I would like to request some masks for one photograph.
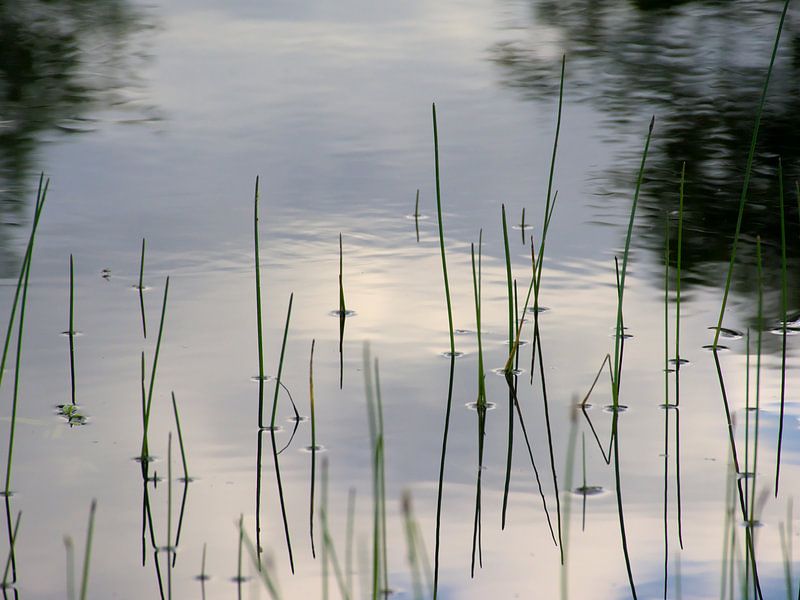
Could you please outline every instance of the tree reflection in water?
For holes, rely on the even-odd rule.
[[[157,118],[155,111],[140,100],[142,85],[138,73],[147,56],[144,50],[146,33],[152,29],[143,12],[129,4],[128,0],[0,0],[0,149],[0,248],[7,250],[0,253],[0,277],[13,276],[18,269],[19,257],[10,242],[15,226],[26,223],[24,208],[33,196],[32,187],[38,179],[36,175],[43,167],[39,164],[38,149],[41,144],[59,134],[77,134],[91,132],[103,121],[150,121]]]
[[[685,234],[682,261],[684,284],[722,287],[735,226],[744,170],[758,104],[783,2],[762,0],[671,2],[651,0],[531,0],[523,18],[526,38],[520,36],[519,22],[510,30],[516,38],[494,45],[491,57],[501,71],[504,83],[534,100],[555,98],[561,52],[567,53],[567,86],[574,101],[590,103],[600,114],[599,135],[613,149],[614,167],[594,178],[591,193],[604,197],[595,208],[595,217],[618,223],[630,196],[641,143],[650,114],[656,114],[656,126],[643,192],[637,244],[651,250],[652,261],[662,260],[664,216],[676,214],[681,163],[686,160]],[[793,184],[800,174],[800,34],[797,11],[789,9],[762,119],[748,202],[742,230],[744,244],[737,259],[733,290],[752,297],[755,279],[755,236],[760,235],[764,243],[766,280],[771,288],[764,309],[776,315],[780,300],[780,238],[778,200],[777,157],[782,157],[786,182],[789,231],[790,289],[798,290],[797,267],[800,257],[797,205]],[[800,305],[797,291],[789,305]]]

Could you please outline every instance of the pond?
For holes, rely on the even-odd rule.
[[[49,181],[24,293],[17,304],[0,392],[4,460],[11,454],[0,557],[13,556],[5,575],[7,598],[83,597],[107,598],[428,597],[447,598],[772,598],[797,597],[799,569],[791,554],[800,528],[792,503],[800,481],[800,432],[798,320],[800,131],[800,13],[788,8],[762,113],[759,107],[784,2],[572,0],[414,1],[381,6],[360,0],[341,3],[27,0],[0,5],[0,314],[10,316],[35,212],[40,173]],[[435,102],[447,294],[443,277],[431,104]],[[521,322],[514,376],[502,374]],[[531,299],[531,236],[541,276]],[[655,119],[638,195],[637,182],[652,115]],[[712,349],[724,296],[728,298],[716,353]],[[762,114],[751,166],[748,157],[757,115]],[[751,173],[742,214],[739,204],[746,173]],[[734,242],[737,250],[727,293],[726,282]],[[616,268],[625,283],[620,312]],[[256,176],[259,182],[258,225],[254,227]]]

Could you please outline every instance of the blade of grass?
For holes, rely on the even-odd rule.
[[[747,159],[739,204],[739,208],[729,264],[721,307],[713,342],[713,346],[717,346],[732,278],[733,270],[743,217],[750,181],[759,129],[768,88],[788,7],[790,0],[785,0],[778,26],[769,65],[767,71],[761,96],[756,114],[754,127]]]

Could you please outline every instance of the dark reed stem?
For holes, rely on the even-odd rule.
[[[172,554],[172,567],[174,568],[177,558],[177,548],[179,547],[184,517],[188,496],[188,490],[190,481],[183,477],[183,492],[181,500],[178,522],[176,532],[175,541],[173,547],[174,552]]]
[[[345,328],[345,322],[347,314],[343,284],[343,260],[342,235],[340,232],[339,237],[339,274],[338,278],[339,288],[339,308],[338,312],[339,318],[339,356],[340,376],[339,381],[341,390],[343,387],[343,344]]]
[[[675,338],[675,404],[676,408],[675,431],[676,502],[677,520],[679,546],[683,550],[682,521],[681,467],[680,452],[680,369],[682,364],[680,350],[681,314],[681,278],[682,256],[683,216],[685,192],[685,161],[682,165],[679,193],[679,203],[675,284],[676,288],[676,315]]]
[[[476,483],[475,510],[474,514],[471,561],[471,576],[474,577],[476,553],[480,556],[481,542],[481,492],[483,465],[486,411],[487,405],[486,400],[485,379],[482,344],[481,297],[481,284],[480,273],[476,269],[474,244],[471,244],[471,259],[478,347],[478,389],[476,407],[478,419],[478,465]],[[513,318],[513,308],[509,279],[509,316],[511,320],[509,324],[509,343],[511,343],[514,329]],[[507,232],[505,218],[505,210],[503,207],[503,216],[504,236],[507,249]],[[479,261],[482,254],[482,230],[479,236]],[[510,279],[510,259],[507,252],[506,256],[507,272]]]
[[[257,176],[255,181],[254,202],[254,246],[255,280],[257,330],[258,364],[259,395],[258,398],[258,427],[264,428],[263,413],[265,376],[264,371],[263,332],[261,289],[260,263],[259,244],[259,218],[258,214],[259,194],[259,177]]]
[[[242,568],[242,555],[244,535],[243,520],[243,514],[240,514],[240,518],[238,523],[239,535],[237,565],[237,574],[236,578],[237,590],[237,596],[238,600],[241,600],[242,596],[242,584],[244,580]],[[259,560],[259,566],[260,564],[260,558]]]
[[[70,372],[71,394],[71,400],[73,407],[76,403],[75,384],[75,370],[74,347],[74,337],[75,333],[74,326],[74,280],[73,255],[70,253],[69,270],[69,280],[70,284],[69,295],[69,320],[68,331],[70,355]]]
[[[15,546],[22,512],[20,511],[17,516],[9,538],[9,553],[7,558],[3,576],[2,584],[0,584],[0,588],[7,589],[11,582],[9,582],[9,573],[14,562]],[[15,574],[12,579],[16,579]],[[68,551],[68,559],[69,557],[69,549]],[[8,503],[8,496],[6,500]],[[73,597],[74,595],[74,588],[73,590]]]
[[[723,405],[725,412],[729,438],[729,445],[736,475],[742,474],[740,466],[733,425],[725,384],[717,349],[713,348],[713,353]],[[763,600],[754,552],[754,543],[751,527],[747,526],[745,530],[745,536],[746,550],[749,557],[748,565],[752,568],[756,593],[759,600]],[[747,523],[748,519],[747,502],[742,482],[744,478],[737,477],[736,484],[742,520]],[[745,472],[748,466],[745,462]],[[747,345],[749,349],[749,340]]]
[[[88,523],[81,582],[80,593],[79,600],[85,600],[87,595],[88,587],[89,569],[91,557],[91,552],[96,508],[97,502],[93,499],[91,503]]]
[[[438,133],[435,102],[432,106],[432,113],[434,140],[435,174],[437,206],[437,217],[441,257],[448,317],[450,348],[450,370],[446,408],[438,482],[435,538],[433,600],[438,599],[439,563],[442,501],[444,473],[452,400],[455,360],[455,351],[454,332],[451,301],[446,261],[443,226],[440,179]]]
[[[312,554],[312,558],[316,558],[314,538],[314,509],[315,487],[316,461],[316,450],[317,452],[316,437],[315,406],[314,399],[313,362],[315,340],[312,340],[309,363],[309,389],[310,411],[311,433],[311,464],[310,487],[309,516],[309,530]]]
[[[206,597],[205,592],[205,583],[208,577],[206,574],[206,556],[207,544],[204,542],[203,547],[201,561],[201,572],[199,577],[201,588],[201,596],[202,600],[205,600]]]
[[[167,461],[167,527],[166,546],[165,546],[167,557],[167,596],[169,600],[172,600],[172,564],[171,557],[173,550],[172,545],[172,455],[171,451],[172,447],[172,432],[168,432]]]
[[[292,574],[294,571],[294,562],[283,488],[279,464],[278,454],[275,435],[276,428],[277,403],[285,354],[286,344],[291,315],[293,300],[293,292],[290,296],[278,368],[272,410],[270,430],[269,428],[273,451],[273,459],[275,470],[285,536]]]
[[[784,23],[790,0],[785,0],[781,15],[763,88],[758,107],[745,169],[743,184],[739,203],[739,207],[730,260],[719,316],[714,337],[713,346],[717,346],[732,278],[733,270],[743,217],[749,186],[755,152],[759,129],[771,74],[775,60]]]
[[[664,446],[663,507],[663,528],[664,550],[663,577],[663,599],[667,600],[668,590],[669,549],[668,522],[669,460],[669,413],[671,408],[669,390],[669,297],[669,282],[670,248],[669,239],[670,231],[669,222],[670,216],[667,210],[664,219],[665,224],[664,233],[664,366]],[[676,369],[679,367],[676,359]]]
[[[144,289],[143,278],[145,255],[145,237],[142,241],[141,255],[139,277],[138,288],[138,292],[140,303],[140,309],[143,331],[143,336],[146,340],[147,335],[146,320],[144,301]]]
[[[181,427],[179,414],[174,390],[171,395],[177,431],[184,475],[183,479],[186,483],[190,481],[186,456]]]
[[[779,426],[776,456],[775,495],[777,499],[779,489],[782,442],[784,421],[786,380],[787,316],[788,293],[787,272],[786,238],[785,229],[784,187],[782,162],[779,157],[778,164],[779,186],[779,203],[781,238],[781,300],[782,322],[781,328],[782,340],[781,363],[781,381]]]
[[[166,277],[160,322],[150,379],[145,414],[144,432],[141,453],[141,457],[142,461],[147,460],[149,455],[148,450],[148,433],[154,385],[163,332],[165,316],[169,287],[169,277]]]
[[[525,207],[523,207],[522,210],[520,229],[521,231],[522,244],[525,245],[525,231],[526,227],[525,218]]]

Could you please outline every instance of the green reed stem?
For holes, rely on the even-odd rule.
[[[746,164],[743,184],[740,199],[736,226],[722,302],[714,339],[713,346],[717,346],[732,278],[733,269],[748,191],[759,129],[770,79],[777,52],[785,18],[790,0],[785,0],[778,27],[769,65],[756,115],[755,122]]]
[[[438,139],[438,132],[436,114],[436,108],[434,102],[432,109],[434,140],[435,168],[436,195],[437,197],[437,216],[439,235],[441,257],[447,307],[449,331],[450,337],[450,348],[451,356],[455,354],[454,332],[451,301],[445,251],[442,210],[441,197],[440,174]]]
[[[508,240],[508,232],[507,227],[505,205],[501,204],[502,216],[503,237],[504,247],[507,282],[508,323],[508,342],[510,346],[514,343],[515,335],[513,297],[512,280],[511,261]],[[479,308],[476,304],[476,310]]]
[[[153,362],[150,378],[145,414],[144,425],[144,432],[141,453],[141,458],[144,462],[148,457],[148,433],[154,386],[158,361],[162,339],[169,287],[169,277],[167,277],[165,285],[160,322]]]
[[[94,523],[97,502],[94,498],[91,503],[89,517],[86,540],[83,566],[79,600],[85,600],[87,595],[88,587],[89,569],[91,557],[91,552],[93,535]]]
[[[785,405],[786,375],[787,323],[788,287],[786,242],[785,223],[784,188],[782,162],[779,157],[778,164],[779,186],[779,203],[781,238],[781,298],[782,324],[781,328],[782,338],[780,408],[778,440],[776,454],[775,497],[777,498],[779,489],[781,458]]]
[[[261,289],[260,263],[259,244],[259,217],[258,213],[259,195],[259,176],[257,176],[255,181],[254,202],[254,254],[256,306],[257,328],[258,366],[259,392],[258,417],[258,422],[259,428],[264,428],[263,413],[265,376],[264,371],[263,332]]]
[[[293,301],[293,292],[290,296],[284,330],[277,374],[271,416],[270,428],[274,430],[276,421],[277,411],[277,405],[281,381],[282,370],[283,368],[285,353]]]
[[[474,244],[471,244],[471,259],[478,346],[478,392],[476,406],[476,410],[478,417],[478,465],[473,530],[471,575],[474,577],[476,551],[481,555],[481,520],[481,491],[484,447],[486,408],[487,408],[481,332],[481,287],[480,274],[476,270]],[[513,310],[512,297],[508,296],[511,320],[509,324],[509,335],[513,337]],[[503,207],[503,214],[504,236],[507,249],[507,232],[505,218],[505,210]],[[479,237],[479,262],[482,252],[482,230]],[[506,255],[508,272],[510,278],[510,261],[508,253]]]
[[[71,401],[74,407],[76,403],[75,382],[74,338],[75,333],[74,326],[74,280],[73,255],[70,253],[69,270],[69,281],[70,285],[69,294],[69,319],[68,332],[70,352],[70,372],[71,394]]]
[[[189,482],[190,478],[188,470],[188,466],[183,439],[178,409],[174,390],[171,394],[172,402],[176,424],[180,449],[184,475],[184,481]]]
[[[36,231],[49,187],[49,179],[42,185],[43,176],[40,176],[32,226],[25,255],[18,280],[8,326],[2,359],[0,363],[0,385],[4,371],[17,304],[21,294],[20,314],[19,318],[14,379],[14,386],[7,458],[7,463],[4,495],[8,497],[11,492],[10,487],[12,462],[19,388],[19,377],[21,358],[24,319],[27,296],[27,291]]]
[[[441,518],[444,472],[451,410],[452,406],[453,378],[455,362],[455,349],[453,319],[445,250],[441,198],[438,133],[435,102],[432,106],[432,114],[434,141],[435,173],[437,206],[437,216],[440,248],[448,318],[450,346],[450,374],[443,436],[438,483],[435,542],[433,600],[437,600],[438,594],[439,562],[440,546]]]

